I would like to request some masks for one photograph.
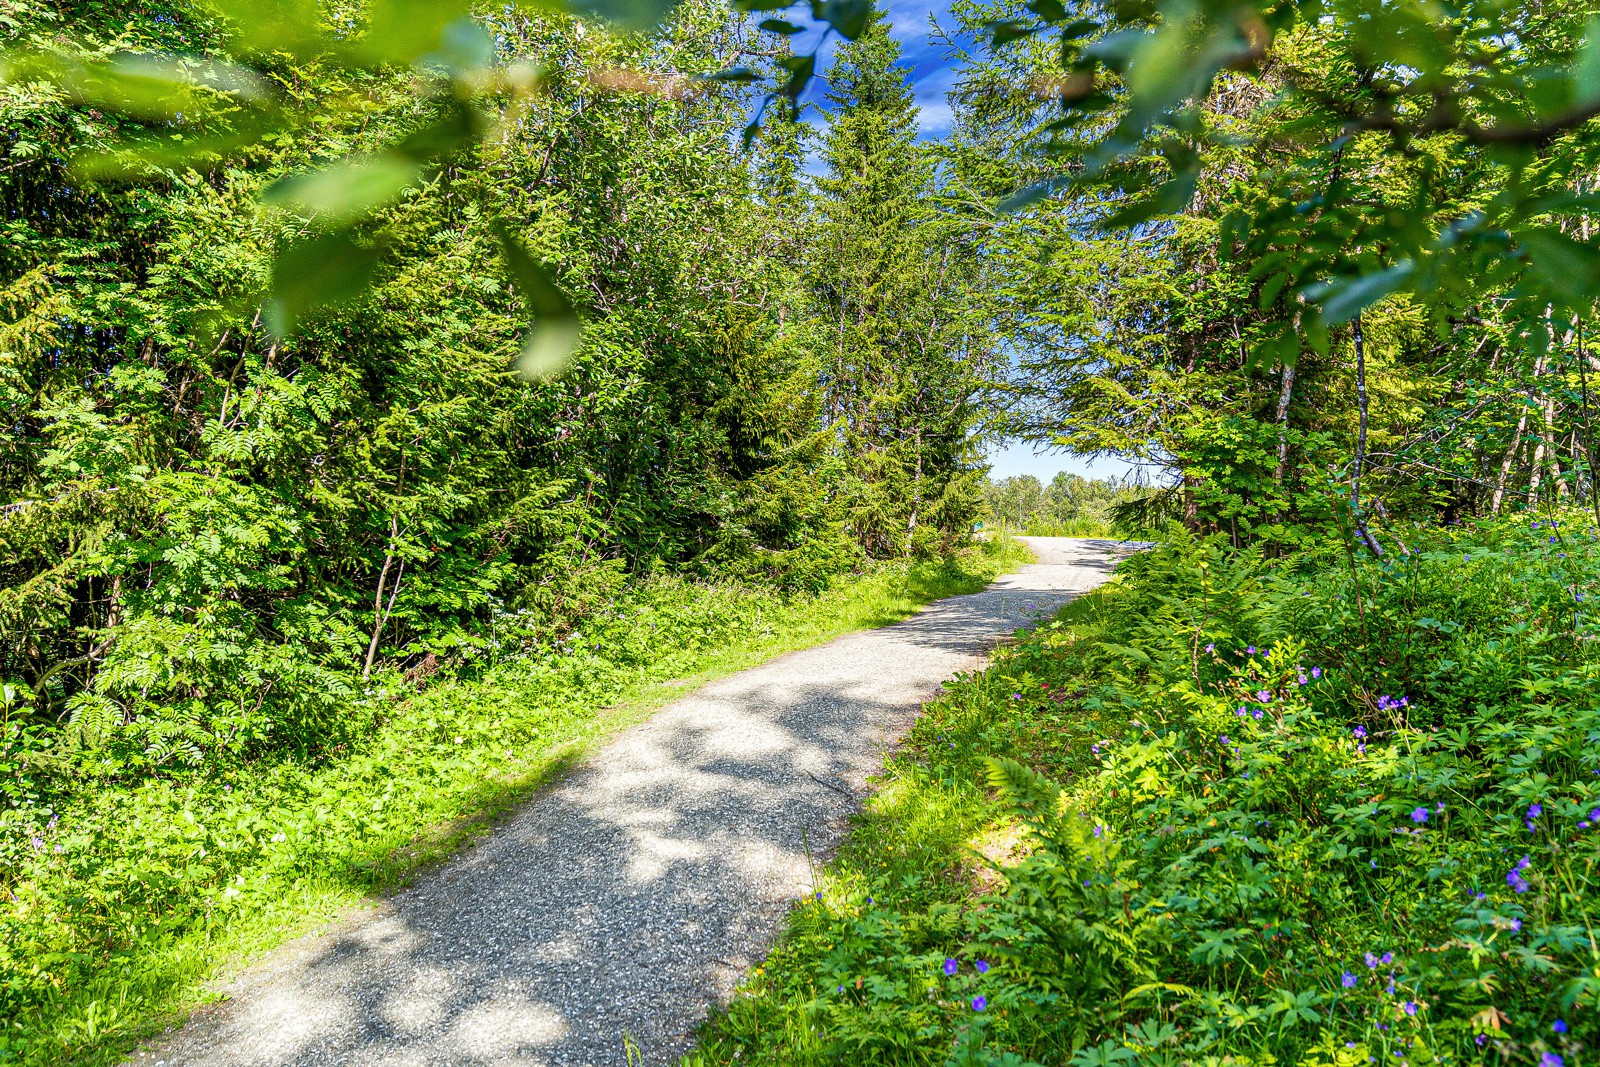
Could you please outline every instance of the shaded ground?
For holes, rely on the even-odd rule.
[[[1122,545],[1113,541],[1024,537],[1040,559],[977,594],[945,599],[896,626],[849,635],[710,684],[627,732],[479,845],[384,904],[320,938],[302,938],[234,982],[228,1004],[199,1013],[163,1046],[136,1055],[133,1062],[220,1067],[311,1065],[594,1065],[669,1065],[688,1048],[692,1031],[769,946],[790,903],[809,892],[814,870],[839,839],[885,746],[946,677],[979,665],[993,641],[1105,580]]]

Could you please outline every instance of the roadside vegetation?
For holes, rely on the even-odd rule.
[[[702,1059],[965,1064],[1499,1062],[1558,1067],[1596,1058],[1600,981],[1588,891],[1595,812],[1591,517],[1600,524],[1593,329],[1600,298],[1600,5],[1594,0],[1074,0],[952,0],[926,12],[864,0],[0,0],[0,1061],[101,1060],[192,996],[200,976],[440,857],[592,742],[691,677],[897,612],[1000,566],[992,553],[943,570],[981,520],[1036,533],[1162,532],[1163,546],[935,705],[888,773],[883,794],[771,963],[710,1033]],[[996,437],[1161,470],[1160,485],[984,483],[983,448]]]
[[[240,764],[214,774],[173,774],[146,781],[94,779],[54,792],[49,806],[13,808],[4,815],[4,897],[0,899],[0,968],[9,978],[0,993],[0,1063],[114,1062],[132,1041],[169,1022],[204,996],[203,983],[225,968],[400,884],[418,869],[457,850],[535,788],[559,775],[597,743],[697,684],[851,630],[888,625],[936,598],[974,590],[1030,557],[1015,542],[995,540],[938,562],[881,564],[817,594],[783,596],[758,587],[658,579],[627,592],[547,649],[505,647],[470,675],[434,684],[393,669],[339,711],[349,728],[340,738],[297,759]],[[1,785],[15,799],[41,786],[29,751],[17,747],[14,734],[0,753]]]
[[[1131,480],[1086,478],[1060,471],[1045,485],[1034,475],[1018,475],[984,482],[985,521],[991,529],[1031,536],[1148,538],[1156,535],[1148,527],[1142,505],[1157,494],[1157,489]]]
[[[1508,1063],[1554,1067],[1592,1062],[1600,959],[1593,932],[1600,919],[1600,714],[1595,709],[1600,548],[1591,514],[1564,511],[1461,525],[1392,529],[1394,551],[1382,561],[1315,551],[1282,560],[1183,533],[1120,565],[1114,582],[1075,603],[934,701],[884,771],[877,795],[772,954],[687,1063],[1054,1065],[1238,1063]]]

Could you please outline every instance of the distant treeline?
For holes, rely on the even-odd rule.
[[[1138,482],[1115,479],[1091,479],[1061,471],[1046,485],[1030,474],[985,481],[984,494],[987,522],[994,527],[1031,536],[1136,536],[1146,532],[1151,522],[1146,506],[1157,497],[1157,491]]]

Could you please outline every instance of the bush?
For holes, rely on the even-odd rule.
[[[766,1034],[816,1026],[797,1062],[1057,1064],[1472,1062],[1587,1063],[1600,1036],[1600,965],[1590,932],[1600,920],[1592,878],[1600,856],[1600,709],[1592,696],[1600,661],[1589,597],[1599,573],[1595,530],[1542,520],[1390,535],[1384,560],[1365,560],[1340,548],[1274,561],[1183,536],[1120,567],[1120,581],[935,702],[887,773],[888,789],[855,832],[871,851],[844,850],[823,900],[805,906],[765,972],[708,1035],[710,1053],[780,1062]],[[886,849],[937,842],[885,867]]]

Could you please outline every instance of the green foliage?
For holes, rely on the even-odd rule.
[[[490,634],[491,665],[474,679],[426,686],[426,670],[382,672],[366,690],[336,704],[349,736],[314,760],[258,762],[206,777],[161,777],[114,787],[91,781],[41,799],[36,761],[44,755],[34,726],[0,723],[0,787],[15,804],[0,819],[0,1063],[117,1062],[130,1043],[194,1004],[219,965],[269,947],[310,923],[325,921],[449,853],[606,737],[698,682],[852,629],[891,624],[933,598],[979,588],[1025,555],[1015,543],[998,541],[934,563],[879,565],[818,595],[784,598],[763,587],[659,579],[620,593],[551,648],[523,651],[527,631],[515,615],[500,616]]]
[[[1147,528],[1125,518],[1138,512],[1140,504],[1152,493],[1149,488],[1132,483],[1122,484],[1115,480],[1093,480],[1061,472],[1046,487],[1030,474],[985,483],[985,501],[988,521],[998,528],[1015,530],[1030,536],[1058,536],[1079,537],[1140,536]]]
[[[861,459],[843,501],[854,535],[874,554],[937,552],[950,531],[967,528],[979,506],[975,473],[962,462],[972,451],[974,426],[980,415],[980,389],[997,354],[986,334],[988,301],[973,291],[979,276],[968,223],[950,220],[939,208],[933,154],[917,142],[916,107],[885,17],[877,10],[857,40],[840,49],[828,73],[830,102],[837,110],[821,146],[828,173],[817,181],[820,195],[815,243],[807,262],[807,280],[819,318],[821,428]]]
[[[761,1062],[969,1063],[1412,1062],[1584,1063],[1596,1041],[1593,878],[1600,805],[1591,692],[1599,671],[1590,603],[1600,579],[1600,540],[1580,512],[1546,520],[1388,533],[1396,547],[1381,562],[1313,550],[1279,560],[1185,537],[1122,563],[1116,584],[1074,606],[933,704],[885,775],[885,789],[830,872],[823,899],[800,907],[773,958],[708,1035],[707,1055]],[[778,1038],[815,1027],[792,1057]]]
[[[352,49],[378,46],[337,26],[255,25],[249,5],[224,5],[226,20],[157,6],[120,28],[75,23],[84,79],[119,48],[189,55],[174,78],[213,79],[220,56],[271,50],[278,83],[299,84],[304,106],[239,157],[176,160],[143,183],[88,179],[73,163],[131,130],[88,102],[99,82],[67,91],[47,78],[5,82],[0,102],[16,163],[0,171],[5,216],[0,271],[0,676],[15,692],[12,721],[57,727],[49,775],[211,772],[246,760],[327,753],[367,727],[346,710],[376,671],[474,667],[494,654],[489,631],[511,616],[531,647],[559,639],[636,576],[661,572],[758,580],[781,590],[816,590],[874,558],[941,554],[963,541],[974,502],[972,373],[938,337],[893,393],[871,376],[848,386],[873,426],[837,438],[820,376],[824,313],[795,271],[822,248],[809,191],[775,175],[798,149],[798,131],[776,124],[755,160],[733,150],[747,101],[734,91],[668,91],[649,78],[717,71],[743,45],[716,6],[684,8],[654,38],[595,31],[562,15],[504,15],[496,25],[496,70],[551,57],[537,92],[490,92],[470,105],[496,136],[449,141],[463,72],[434,69],[420,101],[409,52],[323,55],[330,34]],[[550,360],[548,330],[577,328],[538,275],[547,270],[585,305],[584,342],[559,379],[528,381],[513,369]],[[841,218],[927,216],[932,176],[917,187],[858,189]],[[16,47],[55,55],[57,14],[26,9]],[[950,250],[944,236],[911,242],[913,274]],[[460,15],[405,25],[412,50]],[[549,329],[532,341],[519,335],[526,304]],[[965,294],[943,292],[925,303],[934,318]],[[903,363],[909,342],[896,342],[873,366]],[[311,35],[282,52],[266,48],[289,32]],[[508,289],[498,261],[508,257],[518,284]],[[364,278],[335,300],[357,262]]]

